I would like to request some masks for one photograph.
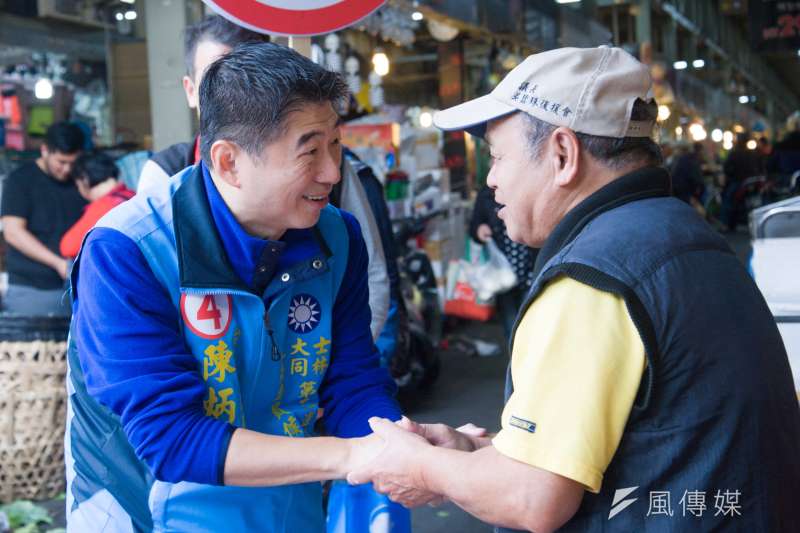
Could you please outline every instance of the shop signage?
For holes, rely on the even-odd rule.
[[[322,34],[339,30],[351,25],[368,15],[384,4],[386,0],[205,0],[203,1],[221,15],[239,25],[262,33],[284,35],[304,36]]]
[[[753,48],[758,51],[796,51],[800,45],[800,1],[776,0],[750,0],[748,4],[749,8],[751,39]]]

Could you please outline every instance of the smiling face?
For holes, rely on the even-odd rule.
[[[502,206],[497,216],[504,221],[509,236],[512,240],[534,247],[540,247],[557,223],[560,217],[561,192],[555,183],[552,165],[547,164],[547,142],[538,158],[532,158],[525,135],[527,130],[523,115],[519,112],[490,122],[488,126],[486,138],[490,146],[492,165],[486,182],[495,191],[495,200]]]
[[[330,103],[303,103],[301,108],[287,114],[283,134],[264,146],[259,156],[254,157],[231,142],[222,140],[215,142],[211,149],[214,166],[212,174],[220,176],[225,184],[218,187],[235,217],[250,234],[276,240],[288,229],[310,228],[317,223],[321,211],[327,204],[332,187],[340,180],[341,151],[339,117]]]

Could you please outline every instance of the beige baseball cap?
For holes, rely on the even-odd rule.
[[[552,125],[567,127],[577,132],[604,137],[650,137],[655,121],[631,121],[631,111],[637,98],[647,102],[652,99],[652,82],[648,68],[621,48],[602,46],[595,48],[562,48],[531,55],[506,75],[491,93],[434,114],[434,124],[442,130],[465,130],[480,137],[484,135],[487,122],[517,111],[522,111]]]

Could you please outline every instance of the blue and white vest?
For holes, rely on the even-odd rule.
[[[105,216],[97,225],[120,230],[137,244],[156,278],[168,293],[179,315],[186,346],[194,355],[208,390],[202,406],[206,414],[242,427],[269,434],[303,437],[314,435],[319,401],[318,390],[329,363],[331,339],[331,311],[347,265],[349,240],[344,221],[334,207],[325,208],[313,232],[320,245],[320,254],[276,274],[261,297],[245,287],[227,261],[212,218],[200,169],[192,166],[146,196],[141,194]],[[69,402],[66,442],[68,526],[70,531],[325,531],[320,483],[258,488],[215,486],[186,482],[172,483],[156,480],[146,465],[137,458],[121,427],[119,418],[88,395],[72,335],[69,350]]]

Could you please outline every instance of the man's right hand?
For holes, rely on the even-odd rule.
[[[491,238],[492,234],[491,227],[487,224],[480,224],[476,230],[476,234],[479,240],[483,243],[487,242]]]

